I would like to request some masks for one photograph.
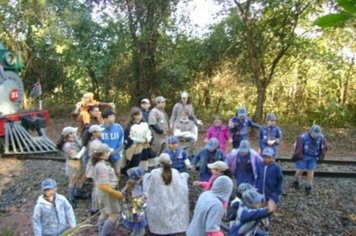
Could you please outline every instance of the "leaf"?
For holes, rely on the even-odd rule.
[[[335,14],[330,14],[317,18],[314,23],[315,24],[323,28],[337,26],[342,24],[352,17],[350,14],[346,13],[339,13]]]
[[[356,12],[356,1],[354,0],[337,0],[338,6],[342,8],[346,11],[352,14],[355,14]]]

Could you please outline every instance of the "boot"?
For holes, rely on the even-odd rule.
[[[305,188],[306,194],[309,195],[310,195],[312,191],[312,187],[309,185],[308,184]]]
[[[299,182],[300,181],[296,180],[293,182],[293,186],[292,184],[293,188],[295,188],[297,190],[299,190]]]

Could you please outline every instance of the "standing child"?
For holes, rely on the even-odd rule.
[[[232,143],[232,139],[230,137],[229,131],[227,127],[223,122],[220,116],[216,115],[213,119],[213,123],[209,128],[206,136],[204,140],[206,142],[212,138],[214,138],[213,137],[218,139],[220,148],[226,155],[227,151],[227,142],[228,142]]]
[[[167,140],[168,146],[167,150],[166,148],[163,153],[165,153],[169,155],[171,159],[171,167],[177,169],[180,173],[185,172],[187,172],[187,167],[188,169],[192,168],[191,164],[184,149],[178,146],[179,139],[175,136],[170,136]]]
[[[126,228],[132,229],[130,236],[143,236],[145,233],[145,228],[147,224],[147,221],[145,216],[146,194],[143,193],[142,185],[141,184],[142,178],[145,173],[144,169],[141,167],[134,167],[127,170],[129,178],[122,192],[123,192],[122,211],[121,211],[123,219],[123,223]]]
[[[52,179],[47,179],[42,182],[41,190],[42,188],[43,195],[39,196],[34,211],[32,221],[33,219],[33,228],[35,236],[52,235],[59,235],[68,229],[76,226],[76,222],[74,213],[72,207],[66,198],[62,195],[56,193],[57,187],[56,182]]]
[[[257,166],[257,174],[256,187],[260,193],[264,196],[265,201],[273,200],[276,204],[279,202],[282,192],[283,176],[281,168],[278,164],[274,162],[273,154],[273,149],[268,147],[264,149],[263,154],[263,163],[259,163]]]
[[[267,124],[267,125],[262,126],[259,130],[258,135],[257,142],[258,140],[260,151],[260,153],[263,153],[263,150],[268,147],[272,148],[274,152],[274,158],[278,158],[278,147],[280,142],[282,138],[282,132],[281,130],[276,124],[277,117],[272,113],[271,113],[266,116]]]

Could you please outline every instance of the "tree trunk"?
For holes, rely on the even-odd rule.
[[[257,83],[256,85],[257,89],[257,93],[256,106],[255,105],[256,109],[254,119],[257,122],[262,122],[263,120],[264,104],[266,97],[266,89],[267,89],[265,85],[262,84],[264,83]]]

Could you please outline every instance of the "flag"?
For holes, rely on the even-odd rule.
[[[39,81],[37,81],[34,85],[33,83],[32,89],[30,93],[30,97],[35,100],[36,99],[42,95],[42,90],[41,85]]]

